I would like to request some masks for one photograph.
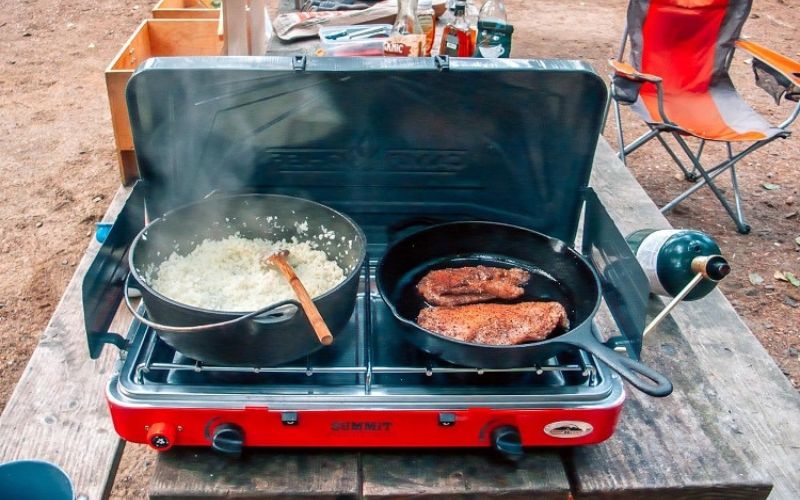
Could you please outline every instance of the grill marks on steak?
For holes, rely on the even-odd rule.
[[[530,273],[522,269],[516,268],[509,269],[481,266],[468,267],[433,270],[424,276],[417,285],[417,290],[429,304],[436,306],[454,306],[485,302],[497,299],[515,299],[521,297],[524,292],[523,287],[530,278]]]
[[[420,311],[417,321],[420,326],[431,331],[467,342],[494,345],[513,345],[527,342],[544,340],[558,327],[567,328],[569,322],[564,308],[559,302],[524,302],[515,304],[475,304],[453,307],[429,307]]]

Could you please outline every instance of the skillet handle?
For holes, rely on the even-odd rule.
[[[590,333],[577,339],[569,339],[568,343],[580,348],[594,355],[643,393],[656,397],[666,397],[673,391],[673,386],[670,380],[655,370],[637,361],[618,353],[600,342]]]

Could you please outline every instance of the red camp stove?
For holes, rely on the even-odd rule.
[[[606,365],[579,349],[568,350],[542,364],[512,369],[484,369],[452,365],[424,353],[406,341],[374,284],[374,269],[391,241],[431,224],[461,220],[490,220],[531,228],[574,245],[582,216],[582,250],[600,275],[605,301],[620,330],[612,343],[638,358],[648,293],[647,280],[630,249],[587,184],[605,107],[606,87],[588,65],[574,61],[316,58],[151,58],[133,75],[128,88],[128,103],[141,176],[88,273],[83,288],[87,332],[92,358],[109,342],[123,349],[117,372],[109,382],[107,396],[115,428],[122,438],[164,451],[174,446],[207,446],[236,454],[244,447],[491,447],[516,458],[525,446],[568,446],[598,443],[612,435],[625,397],[622,382]],[[271,367],[211,366],[190,359],[166,345],[152,329],[135,321],[125,335],[109,332],[128,270],[126,251],[145,221],[217,190],[274,193],[303,197],[334,207],[357,221],[367,236],[369,254],[361,271],[357,305],[347,325],[331,345],[293,363]]]
[[[397,331],[391,314],[371,283],[365,266],[357,307],[345,331],[336,336],[335,344],[293,364],[268,368],[206,366],[183,357],[167,346],[150,328],[134,324],[130,333],[132,342],[119,374],[111,379],[107,393],[115,428],[124,439],[163,450],[175,445],[211,445],[220,451],[240,451],[242,446],[427,447],[491,446],[508,453],[521,453],[521,446],[594,444],[611,436],[625,397],[621,382],[604,365],[577,349],[540,366],[503,370],[484,370],[447,365],[412,347]]]

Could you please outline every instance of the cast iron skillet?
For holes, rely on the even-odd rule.
[[[541,363],[566,349],[577,347],[595,355],[638,389],[647,394],[660,397],[670,395],[672,383],[662,374],[603,345],[593,334],[592,321],[601,301],[600,282],[593,267],[577,252],[561,241],[527,229],[510,225],[486,222],[455,222],[430,227],[402,239],[392,245],[379,263],[376,273],[377,288],[397,320],[401,322],[410,342],[419,348],[448,362],[480,368],[512,368]],[[558,331],[546,340],[511,346],[494,346],[464,342],[423,329],[416,322],[419,311],[427,305],[416,290],[417,283],[430,270],[448,267],[474,266],[518,267],[528,270],[532,276],[520,301],[543,300],[558,300],[567,310],[570,326],[566,331]]]

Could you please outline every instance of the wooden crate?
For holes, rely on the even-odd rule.
[[[160,0],[155,6],[152,11],[153,17],[157,19],[218,19],[220,13],[220,9],[211,7],[211,0]]]
[[[220,55],[223,43],[218,33],[218,21],[206,19],[149,19],[141,24],[108,66],[105,72],[112,122],[120,165],[121,181],[127,185],[137,178],[138,174],[125,96],[126,84],[137,66],[146,59],[153,57],[180,56],[211,56]]]

